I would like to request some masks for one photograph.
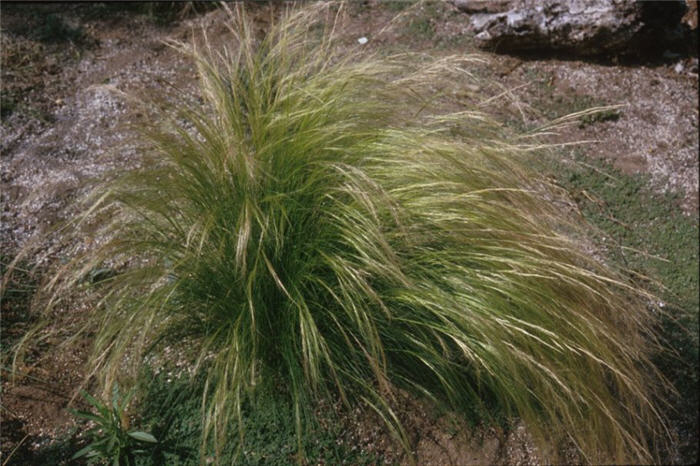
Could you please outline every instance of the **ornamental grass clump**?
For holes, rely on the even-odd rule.
[[[101,299],[84,331],[95,331],[92,371],[106,386],[147,358],[165,365],[176,355],[207,376],[203,401],[204,445],[225,445],[229,436],[246,434],[233,428],[245,404],[261,385],[275,385],[293,401],[297,430],[301,436],[319,398],[338,398],[348,403],[362,402],[376,410],[405,447],[410,448],[392,401],[398,389],[458,412],[471,412],[487,399],[506,414],[520,417],[541,445],[570,441],[588,461],[640,462],[653,460],[652,439],[662,424],[653,396],[654,370],[648,359],[652,321],[639,291],[603,264],[581,240],[586,233],[555,203],[560,193],[528,168],[534,145],[523,145],[479,112],[445,113],[435,93],[450,80],[469,79],[469,58],[375,57],[336,47],[332,28],[319,37],[317,25],[329,5],[288,12],[259,38],[241,8],[231,14],[232,41],[226,49],[176,45],[196,63],[201,85],[201,97],[166,109],[143,132],[147,142],[143,166],[97,189],[77,231],[99,239],[99,244],[63,267],[48,287],[51,306],[104,263],[127,258],[116,274],[98,283]]]

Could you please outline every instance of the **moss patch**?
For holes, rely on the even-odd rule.
[[[684,215],[679,207],[681,196],[675,193],[657,194],[650,190],[647,176],[627,176],[605,162],[586,159],[577,155],[574,164],[554,163],[552,173],[573,197],[585,218],[600,230],[594,241],[604,249],[607,257],[618,265],[651,278],[646,286],[660,298],[660,305],[669,311],[663,322],[663,337],[676,353],[659,355],[657,364],[678,390],[670,417],[678,436],[678,453],[684,460],[692,463],[699,453],[696,440],[698,432],[698,334],[699,284],[698,218]]]

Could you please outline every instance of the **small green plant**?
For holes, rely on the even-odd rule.
[[[621,113],[616,109],[606,109],[599,112],[587,114],[581,117],[579,125],[580,129],[581,128],[600,122],[612,121],[616,121],[620,119]]]
[[[122,400],[119,394],[118,385],[113,385],[111,406],[103,403],[84,391],[83,396],[97,412],[96,414],[91,412],[72,410],[75,415],[83,419],[94,422],[95,426],[87,431],[92,440],[90,444],[75,453],[71,459],[75,459],[84,457],[91,460],[107,462],[116,466],[121,465],[129,466],[135,464],[135,456],[147,452],[147,447],[157,443],[157,439],[149,433],[137,430],[129,430],[129,422],[126,410],[134,392],[130,391]]]
[[[149,457],[139,458],[139,465],[168,465],[201,464],[198,455],[199,444],[202,433],[201,399],[205,381],[204,374],[187,375],[155,374],[147,367],[142,375],[148,382],[140,407],[141,419],[153,428],[151,432],[160,440]],[[240,449],[240,438],[236,435],[231,436],[225,446],[215,457],[217,464],[264,465],[287,465],[293,462],[296,455],[297,441],[294,423],[289,421],[294,418],[294,407],[284,386],[270,385],[257,392],[255,400],[248,401],[242,408],[242,420],[246,434],[244,448]],[[338,422],[338,415],[328,406],[316,408],[324,411],[323,423],[317,423],[305,432],[302,441],[306,454],[307,464],[380,464],[382,458],[364,451],[356,445],[349,445],[343,431],[346,427]],[[213,455],[207,455],[209,459],[213,459]]]

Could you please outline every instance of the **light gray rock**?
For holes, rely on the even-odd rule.
[[[512,0],[507,6],[508,10],[495,13],[477,13],[470,16],[471,27],[475,33],[475,38],[479,46],[502,51],[516,51],[542,49],[570,51],[578,55],[592,55],[623,50],[644,26],[642,4],[634,0]]]

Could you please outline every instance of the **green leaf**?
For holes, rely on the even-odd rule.
[[[85,391],[82,391],[82,394],[87,401],[96,408],[103,418],[107,418],[109,416],[109,412],[107,408],[102,403]]]
[[[117,440],[115,436],[113,434],[109,439],[106,447],[107,451],[112,451],[117,445]]]
[[[148,433],[140,431],[137,431],[133,432],[129,432],[128,435],[133,438],[139,441],[143,442],[154,443],[158,443],[157,439],[152,435]]]
[[[105,425],[105,420],[102,418],[91,413],[90,413],[83,411],[79,411],[71,409],[70,412],[74,415],[81,418],[88,420],[91,420],[101,425]]]
[[[97,453],[93,450],[93,445],[91,444],[76,452],[70,459],[73,460],[79,458],[88,454],[89,453],[93,453],[92,457],[93,455]]]
[[[123,409],[127,407],[129,402],[130,402],[133,397],[135,393],[135,392],[132,388],[126,395],[122,401],[122,407]]]
[[[115,383],[112,388],[112,404],[114,409],[117,410],[119,409],[119,403],[118,405],[119,399],[119,390],[118,385],[119,384]]]
[[[121,413],[118,409],[114,408],[112,412],[112,423],[116,430],[120,430],[121,426]]]
[[[105,437],[95,441],[91,444],[93,448],[97,449],[97,447],[102,447],[108,442],[109,438]]]

